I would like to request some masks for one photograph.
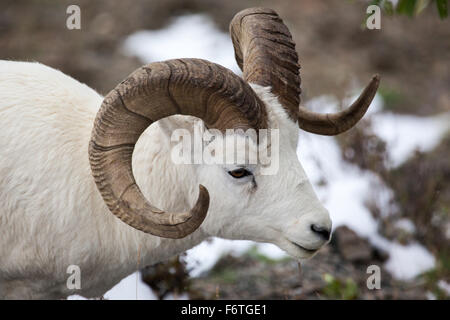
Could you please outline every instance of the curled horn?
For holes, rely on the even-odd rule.
[[[94,180],[106,204],[112,213],[130,226],[147,233],[166,238],[182,238],[196,230],[205,219],[209,205],[209,195],[207,189],[200,185],[197,202],[190,211],[181,213],[164,212],[148,202],[136,184],[132,171],[132,155],[136,142],[145,129],[154,122],[174,114],[191,115],[202,119],[209,128],[226,129],[258,129],[266,127],[266,115],[264,106],[248,84],[227,69],[216,64],[201,59],[181,59],[149,64],[138,69],[122,82],[106,96],[96,117],[89,146],[89,159]]]

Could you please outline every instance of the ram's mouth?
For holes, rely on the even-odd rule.
[[[321,247],[315,248],[311,248],[305,247],[296,241],[291,240],[287,237],[281,234],[276,239],[276,241],[269,241],[277,245],[281,249],[291,256],[296,259],[308,259],[315,255]],[[276,231],[276,229],[270,228]]]
[[[302,246],[297,243],[290,241],[291,245],[292,244],[298,248],[307,252],[311,254],[313,254],[319,250],[317,249],[309,249]]]

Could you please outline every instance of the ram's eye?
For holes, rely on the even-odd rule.
[[[240,168],[235,170],[229,171],[228,172],[232,177],[237,178],[237,179],[242,178],[246,176],[252,175],[253,174],[249,171],[243,168]]]

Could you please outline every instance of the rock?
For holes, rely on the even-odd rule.
[[[342,226],[337,228],[334,232],[334,235],[336,242],[338,252],[348,261],[361,263],[368,262],[372,259],[372,248],[370,244],[367,240],[360,237],[352,230],[346,226]]]

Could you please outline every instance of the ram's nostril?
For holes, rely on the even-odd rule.
[[[326,240],[329,240],[330,238],[330,233],[331,233],[330,229],[329,229],[325,227],[321,227],[314,224],[311,225],[311,230],[319,235]]]

